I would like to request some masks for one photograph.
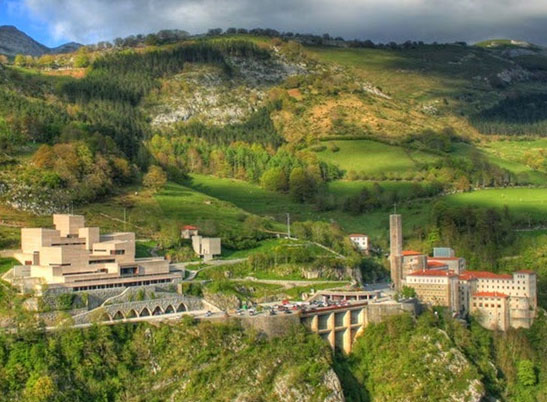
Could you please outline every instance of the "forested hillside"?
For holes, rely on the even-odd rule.
[[[547,308],[547,55],[540,47],[408,43],[383,45],[276,33],[270,30],[235,31],[192,37],[180,30],[92,45],[64,55],[0,57],[0,249],[19,248],[19,227],[50,225],[49,214],[61,211],[83,213],[90,224],[110,231],[135,230],[141,257],[157,251],[177,262],[195,258],[189,246],[180,240],[180,225],[196,224],[204,235],[222,237],[224,256],[250,258],[246,262],[201,273],[200,279],[219,281],[191,291],[217,291],[254,301],[287,292],[294,298],[311,287],[287,289],[244,282],[236,286],[225,278],[303,279],[310,273],[342,281],[357,271],[366,284],[387,279],[388,215],[394,208],[403,215],[405,247],[427,253],[437,246],[450,246],[467,259],[468,268],[504,272],[530,268],[538,273],[538,305]],[[485,395],[504,400],[535,401],[545,396],[545,319],[542,315],[533,328],[500,334],[481,329],[473,320],[468,328],[439,311],[439,315],[426,314],[415,321],[406,316],[367,328],[351,356],[331,355],[318,338],[298,331],[286,338],[268,340],[233,325],[216,326],[186,322],[172,326],[125,325],[43,333],[22,322],[17,333],[0,335],[0,391],[11,400],[316,400],[338,396],[331,366],[341,381],[346,400],[430,400],[457,395],[463,400]],[[21,299],[0,282],[0,318],[26,320]],[[374,247],[370,256],[359,255],[347,238],[348,233],[367,233]],[[273,236],[287,230],[287,217],[298,243],[288,245]],[[13,260],[0,260],[0,273],[12,267]]]

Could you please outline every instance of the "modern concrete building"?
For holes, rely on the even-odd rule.
[[[369,250],[369,238],[367,235],[363,234],[350,234],[349,236],[350,240],[360,252],[368,252]]]
[[[192,236],[192,245],[195,252],[199,255],[204,258],[205,261],[210,260],[215,256],[221,254],[221,238],[210,238],[199,236]]]
[[[80,215],[52,215],[55,229],[37,228],[22,228],[21,233],[21,251],[14,256],[24,265],[15,267],[8,279],[23,290],[34,290],[41,291],[43,284],[51,288],[66,288],[74,290],[97,289],[179,281],[180,273],[170,271],[168,261],[162,257],[135,259],[135,234],[130,232],[116,233],[101,235],[98,227],[86,227],[84,217]]]

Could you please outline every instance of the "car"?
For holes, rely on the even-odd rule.
[[[269,310],[269,315],[271,316],[276,315],[276,312],[272,309],[273,310]]]
[[[211,311],[207,311],[205,314],[205,317],[209,317],[212,316],[212,312]]]
[[[255,316],[256,314],[256,312],[252,310],[249,311],[249,316]]]
[[[292,312],[291,311],[287,309],[287,310],[284,311],[285,314],[292,314]]]

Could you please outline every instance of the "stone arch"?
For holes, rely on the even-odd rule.
[[[152,313],[152,315],[156,316],[158,315],[162,315],[163,313],[163,311],[160,306],[156,306]]]
[[[176,312],[183,312],[187,311],[187,309],[185,305],[183,304],[185,303],[180,303],[176,310]]]
[[[151,314],[150,310],[146,307],[145,306],[139,315],[139,317],[143,317],[150,316]]]
[[[168,305],[167,308],[166,308],[164,313],[167,314],[171,314],[175,312],[175,310],[173,306],[172,305]]]
[[[120,320],[125,319],[125,318],[121,311],[118,311],[113,315],[112,320]]]
[[[107,313],[106,312],[102,314],[100,318],[100,321],[110,321],[112,320],[111,316]]]
[[[130,309],[126,315],[126,318],[133,318],[138,317],[137,312],[133,309],[131,309],[131,311]]]

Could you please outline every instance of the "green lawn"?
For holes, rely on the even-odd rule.
[[[362,172],[372,177],[381,177],[390,173],[396,173],[401,174],[409,172],[417,172],[419,163],[432,162],[436,160],[435,156],[424,152],[412,150],[406,150],[402,147],[390,145],[370,140],[342,140],[338,141],[333,141],[338,148],[339,146],[339,151],[333,152],[328,149],[317,153],[318,157],[323,161],[332,163],[336,165],[347,172],[351,171]]]
[[[505,189],[493,189],[456,194],[445,197],[445,200],[450,204],[460,206],[468,205],[485,208],[489,207],[500,208],[507,206],[512,214],[521,221],[542,222],[547,222],[547,188],[507,188]]]
[[[132,188],[120,195],[112,197],[104,201],[80,207],[75,212],[84,214],[89,224],[99,226],[105,231],[126,230],[136,231],[138,237],[148,237],[155,234],[164,226],[168,224],[195,224],[199,221],[208,220],[214,220],[219,228],[228,228],[241,226],[248,213],[229,202],[220,200],[187,187],[169,182],[166,187],[154,195],[139,188]],[[123,224],[124,208],[126,212],[127,224]]]
[[[5,273],[15,265],[21,264],[15,259],[13,258],[1,258],[0,256],[0,275]]]

